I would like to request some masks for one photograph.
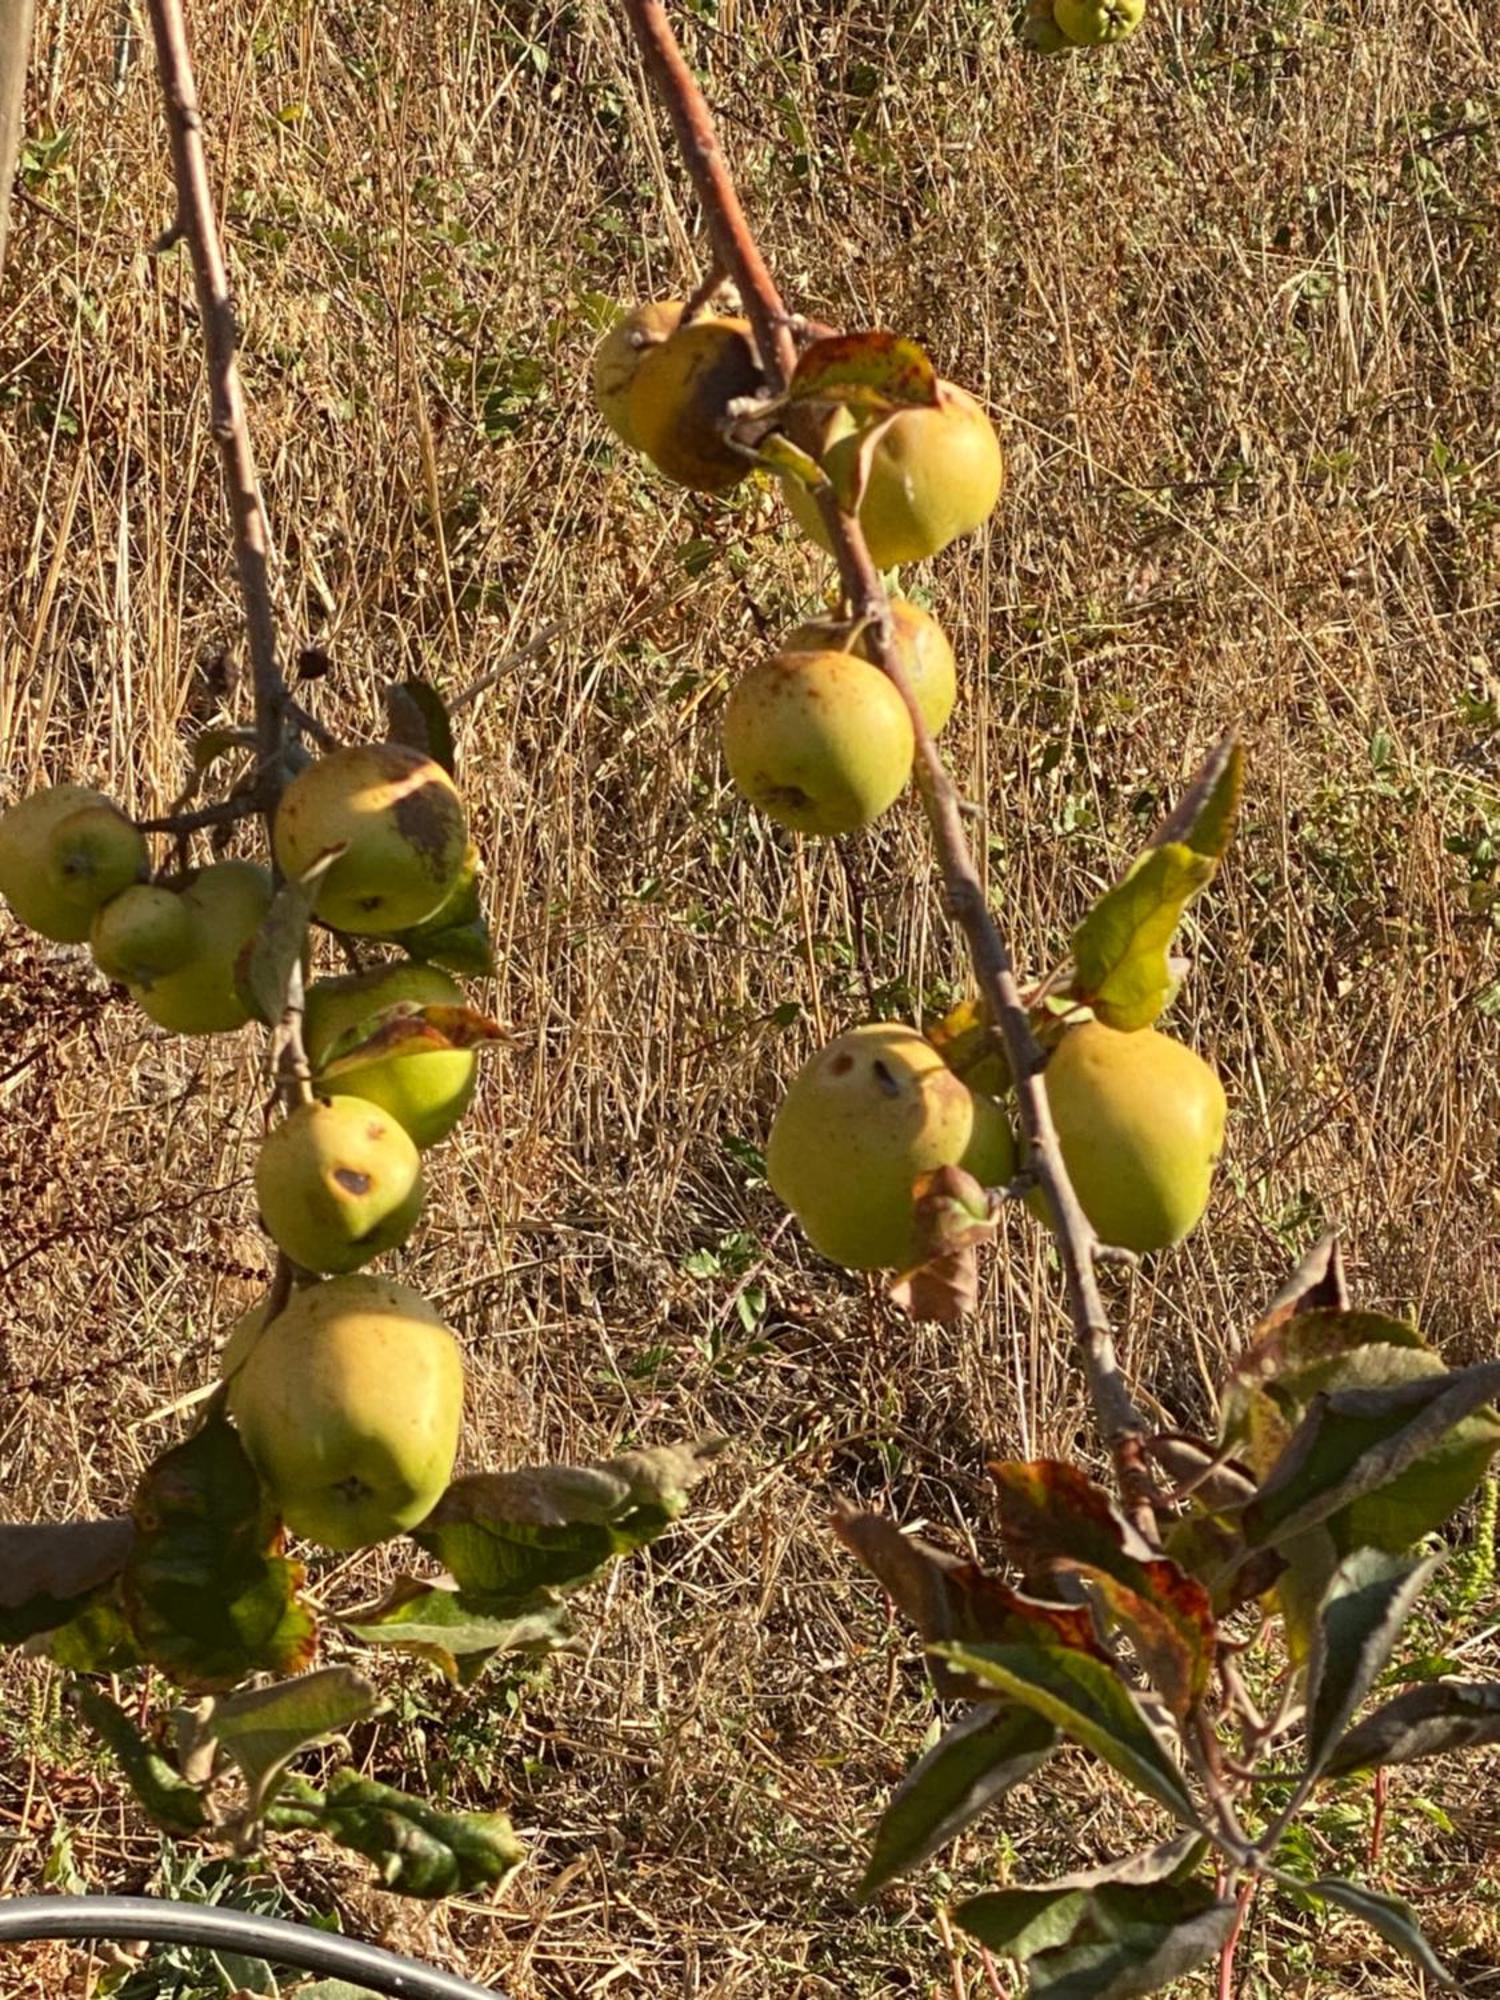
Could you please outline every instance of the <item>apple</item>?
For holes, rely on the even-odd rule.
[[[180,894],[158,886],[136,883],[126,888],[95,912],[88,937],[95,963],[107,978],[120,983],[146,985],[183,966],[193,954],[194,928],[191,909]]]
[[[252,1351],[267,1323],[269,1300],[264,1300],[234,1321],[223,1336],[223,1343],[220,1358],[220,1376],[226,1382],[231,1379]]]
[[[938,621],[905,597],[890,598],[890,619],[893,647],[930,734],[937,736],[950,718],[957,699],[956,663],[952,647]],[[782,643],[783,652],[832,650],[849,653],[873,662],[874,654],[867,624],[827,618],[802,623]]]
[[[267,1134],[256,1162],[255,1185],[262,1222],[291,1261],[308,1271],[348,1273],[406,1239],[420,1211],[424,1191],[420,1153],[401,1125],[383,1109],[356,1097],[344,1096],[301,1104]]]
[[[197,872],[177,896],[192,925],[190,955],[173,969],[153,977],[129,982],[132,996],[152,1021],[173,1032],[192,1036],[237,1030],[251,1017],[235,986],[235,966],[238,956],[266,918],[274,895],[270,871],[252,862],[229,859]]]
[[[368,1547],[416,1525],[429,1513],[449,1483],[459,1441],[464,1385],[463,1357],[457,1341],[431,1305],[412,1289],[383,1278],[359,1273],[294,1290],[283,1309],[227,1367],[229,1412],[250,1458],[289,1530],[334,1551]],[[264,1319],[264,1305],[245,1319]]]
[[[1208,1203],[1213,1169],[1222,1146],[1227,1106],[1220,1079],[1194,1050],[1152,1028],[1125,1033],[1091,1020],[1067,1031],[1045,1066],[1044,1083],[1066,1170],[1087,1217],[1102,1242],[1142,1254],[1175,1245],[1196,1225]],[[1045,1220],[1045,1203],[1034,1193],[1028,1201]]]
[[[724,435],[729,403],[755,394],[764,384],[747,320],[738,318],[701,318],[682,326],[664,340],[643,351],[627,396],[626,425],[637,446],[674,482],[699,491],[721,493],[737,485],[753,467],[750,460],[732,448]]]
[[[1054,15],[1053,0],[1028,0],[1021,30],[1021,39],[1024,46],[1038,53],[1047,54],[1071,51],[1075,46],[1057,25]]]
[[[868,471],[857,513],[872,561],[881,570],[928,557],[980,526],[995,508],[1004,482],[1003,458],[993,427],[979,402],[954,384],[941,382],[938,404],[899,410],[862,429],[854,426],[846,411],[837,412],[827,428],[822,463],[837,492],[851,498],[857,487],[861,453],[868,453]],[[813,495],[789,475],[782,481],[791,510],[806,533],[823,549],[831,550],[828,533]]]
[[[1054,0],[1053,12],[1056,25],[1072,43],[1084,46],[1096,46],[1116,43],[1134,33],[1144,18],[1147,0]]]
[[[727,705],[723,725],[724,750],[732,779],[740,793],[778,823],[801,833],[827,836],[850,833],[871,824],[903,790],[911,773],[914,750],[913,729],[904,701],[886,675],[865,661],[838,651],[781,653],[754,665],[737,684]]]
[[[474,1049],[422,1050],[407,1054],[393,1052],[361,1061],[357,1054],[339,1059],[331,1071],[325,1068],[336,1043],[377,1023],[380,1016],[399,1006],[464,1005],[466,996],[455,980],[433,965],[404,963],[314,982],[305,993],[304,1039],[317,1090],[324,1096],[355,1096],[380,1107],[399,1122],[420,1150],[425,1150],[447,1135],[466,1111],[477,1083],[478,1058]]]
[[[1008,1119],[994,1100],[972,1093],[914,1027],[893,1023],[875,1023],[842,1034],[813,1056],[793,1077],[775,1117],[765,1153],[770,1186],[796,1216],[814,1247],[835,1263],[850,1269],[908,1268],[915,1255],[913,1184],[918,1176],[945,1165],[959,1165],[987,1186],[1006,1185],[1015,1171],[1015,1146]]]
[[[679,300],[663,300],[640,305],[620,318],[599,343],[592,360],[591,381],[595,406],[609,427],[622,442],[634,449],[642,448],[629,417],[630,392],[644,353],[677,330],[685,307]]]
[[[0,816],[0,890],[18,921],[54,942],[80,942],[88,937],[95,911],[106,900],[150,872],[146,839],[106,796],[91,788],[66,783],[31,794]]]
[[[306,766],[283,791],[274,822],[273,843],[277,861],[286,876],[299,880],[330,847],[345,846],[319,882],[314,908],[318,917],[335,929],[355,934],[385,935],[418,925],[440,907],[461,874],[468,845],[463,805],[452,779],[434,759],[396,743],[369,743],[340,748]]]

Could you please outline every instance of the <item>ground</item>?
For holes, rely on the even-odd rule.
[[[1097,1463],[1044,1236],[1016,1217],[964,1332],[916,1327],[804,1247],[755,1171],[779,1085],[819,1038],[865,1016],[939,1008],[966,989],[914,805],[841,851],[780,836],[727,788],[716,727],[733,676],[828,587],[773,494],[753,481],[727,504],[685,498],[611,445],[584,394],[590,348],[617,303],[686,289],[704,269],[698,218],[612,6],[191,0],[206,130],[245,330],[244,377],[278,554],[278,611],[302,699],[348,736],[377,728],[381,683],[411,673],[486,690],[461,709],[457,750],[484,853],[500,973],[476,994],[512,1031],[467,1122],[436,1158],[428,1216],[394,1269],[436,1298],[465,1341],[472,1387],[464,1461],[494,1467],[721,1431],[734,1442],[684,1525],[589,1596],[586,1649],[536,1677],[496,1672],[469,1698],[406,1670],[357,1754],[381,1776],[514,1813],[532,1860],[506,1896],[428,1911],[381,1896],[324,1848],[281,1849],[255,1885],[265,1908],[320,1910],[527,1999],[977,1995],[984,1974],[944,1942],[946,1894],[1105,1856],[1143,1828],[1083,1761],[866,1910],[851,1895],[873,1815],[931,1718],[910,1639],[826,1531],[832,1495],[858,1495],[956,1547],[991,1548],[985,1457],[1063,1451]],[[1026,56],[993,5],[696,0],[677,9],[787,299],[816,317],[908,331],[994,411],[1010,485],[991,530],[913,575],[958,646],[963,694],[948,743],[995,905],[1025,967],[1039,973],[1220,731],[1238,726],[1250,761],[1241,839],[1189,929],[1193,967],[1173,1019],[1220,1067],[1233,1103],[1229,1152],[1207,1223],[1183,1248],[1112,1287],[1132,1379],[1178,1423],[1207,1425],[1226,1360],[1301,1249],[1336,1226],[1361,1303],[1416,1316],[1455,1364],[1494,1350],[1500,878],[1497,76],[1480,11],[1445,0],[1153,9],[1120,51],[1049,61]],[[0,760],[7,799],[61,776],[99,783],[140,814],[168,805],[199,727],[244,716],[243,655],[187,265],[150,248],[172,216],[159,101],[130,0],[53,0],[43,7],[20,211],[0,311]],[[269,1268],[249,1185],[264,1096],[255,1034],[184,1045],[158,1033],[69,952],[0,927],[1,1483],[11,1518],[117,1510]],[[207,1886],[207,1857],[165,1851],[62,1712],[51,1669],[0,1668],[0,1889]],[[1411,1895],[1474,1993],[1500,1992],[1494,1766],[1397,1773],[1379,1882]],[[1414,1995],[1417,1978],[1366,1932],[1266,1906],[1247,1936],[1243,1994]],[[1351,1787],[1312,1822],[1309,1862],[1360,1865],[1371,1800]],[[0,1994],[85,1991],[80,1953],[0,1957]],[[378,1582],[380,1556],[318,1571],[329,1598]],[[1466,1663],[1495,1664],[1493,1600]],[[133,1993],[198,1994],[163,1970]]]

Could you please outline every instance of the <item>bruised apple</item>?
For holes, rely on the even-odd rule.
[[[334,1053],[339,1044],[355,1043],[394,1008],[436,1005],[463,1006],[466,998],[456,981],[435,966],[407,963],[314,982],[306,992],[304,1038],[318,1093],[333,1097],[355,1096],[381,1108],[398,1121],[420,1150],[444,1138],[460,1119],[474,1095],[479,1060],[473,1048],[394,1050],[364,1058],[357,1047],[339,1056]]]
[[[450,1480],[459,1438],[465,1378],[458,1343],[430,1303],[408,1287],[369,1274],[338,1277],[294,1291],[282,1311],[266,1325],[264,1305],[239,1323],[225,1355],[229,1410],[247,1452],[289,1529],[327,1548],[342,1551],[375,1544],[417,1524],[429,1513]]]
[[[749,321],[738,318],[702,318],[678,327],[668,338],[643,350],[630,385],[625,408],[626,429],[633,441],[668,478],[681,485],[704,492],[723,493],[739,483],[752,468],[750,460],[732,448],[724,433],[731,402],[755,394],[763,378],[751,341]]]
[[[387,1111],[356,1097],[343,1096],[302,1104],[267,1134],[256,1162],[255,1188],[262,1221],[277,1244],[294,1263],[309,1271],[348,1273],[405,1240],[418,1216],[424,1191],[420,1155],[410,1136]]]
[[[1015,1147],[1008,1120],[998,1103],[970,1091],[917,1030],[901,1024],[881,1023],[859,1027],[836,1038],[809,1060],[791,1081],[773,1123],[765,1155],[770,1185],[796,1216],[813,1245],[834,1263],[852,1269],[907,1268],[915,1253],[913,1184],[917,1177],[947,1164],[962,1167],[987,1186],[1004,1185],[1015,1171]]]
[[[951,717],[957,697],[956,664],[952,646],[937,619],[904,597],[891,597],[889,607],[891,641],[895,656],[911,689],[930,734],[936,736]],[[782,643],[783,652],[842,651],[874,663],[874,653],[867,623],[827,618],[800,624]]]
[[[853,832],[871,824],[904,789],[913,767],[914,741],[910,717],[900,693],[880,670],[852,655],[836,651],[784,652],[753,665],[733,690],[722,723],[725,756],[733,782],[744,797],[782,825],[802,833],[829,836]]]

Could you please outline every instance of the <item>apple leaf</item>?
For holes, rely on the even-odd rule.
[[[505,1814],[449,1814],[409,1795],[348,1770],[336,1772],[323,1793],[296,1775],[288,1778],[282,1793],[266,1808],[265,1824],[274,1830],[313,1828],[377,1863],[382,1886],[395,1893],[433,1899],[500,1885],[519,1865],[526,1854]]]
[[[828,477],[818,460],[779,431],[771,430],[764,435],[754,449],[754,456],[757,462],[785,477],[794,480],[810,493],[829,484]]]
[[[1402,1899],[1381,1893],[1341,1877],[1325,1876],[1308,1881],[1278,1874],[1275,1878],[1285,1886],[1325,1899],[1357,1916],[1386,1941],[1414,1962],[1428,1977],[1447,1990],[1460,1990],[1422,1931],[1409,1905]]]
[[[571,1644],[572,1624],[565,1604],[554,1592],[540,1589],[506,1604],[505,1610],[489,1609],[458,1591],[407,1575],[401,1577],[382,1599],[339,1616],[343,1628],[365,1644],[408,1652],[433,1663],[454,1685],[471,1686],[495,1655],[501,1652],[549,1653]]]
[[[914,1233],[919,1255],[918,1263],[889,1284],[888,1297],[914,1319],[955,1325],[975,1309],[978,1293],[977,1246],[994,1239],[1001,1202],[972,1175],[952,1164],[919,1176],[914,1184]]]
[[[214,1701],[203,1725],[207,1734],[218,1739],[245,1777],[249,1790],[250,1813],[259,1814],[291,1759],[302,1750],[368,1716],[375,1704],[375,1686],[348,1666],[334,1666],[261,1687],[243,1690]]]
[[[1128,1032],[1150,1026],[1169,1001],[1177,985],[1168,950],[1187,903],[1213,876],[1215,861],[1179,842],[1148,848],[1122,880],[1098,900],[1072,936],[1074,972],[1070,990],[1075,1001],[1089,1005],[1100,1022]]]
[[[858,1892],[865,1901],[896,1877],[910,1871],[940,1849],[1009,1790],[1049,1760],[1058,1738],[1056,1729],[1043,1718],[1027,1708],[984,1704],[975,1706],[912,1766],[887,1804],[876,1829],[871,1855]]]
[[[244,728],[225,726],[215,726],[202,729],[194,739],[189,752],[195,774],[201,778],[217,760],[234,749],[251,750],[255,747],[254,731]]]
[[[256,1670],[285,1675],[307,1666],[316,1640],[314,1614],[296,1597],[304,1569],[280,1554],[281,1531],[236,1433],[220,1411],[184,1442],[160,1456],[142,1477],[131,1508],[137,1535],[123,1574],[124,1604],[134,1637],[144,1656],[183,1686],[211,1691],[231,1686]]]
[[[1065,1461],[1042,1459],[1027,1461],[992,1461],[986,1466],[998,1489],[999,1532],[1007,1555],[1019,1566],[1032,1589],[1042,1588],[1057,1561],[1085,1562],[1133,1581],[1141,1561],[1150,1559],[1151,1549],[1122,1516],[1105,1488]]]
[[[1090,1899],[1083,1890],[1037,1886],[1009,1888],[977,1895],[958,1905],[953,1914],[960,1927],[990,1950],[1023,1962],[1044,1951],[1055,1949],[1070,1942],[1088,1912]]]
[[[318,1070],[319,1079],[332,1078],[384,1058],[479,1048],[487,1044],[512,1039],[500,1024],[470,1007],[448,1003],[421,1004],[406,1001],[378,1012],[345,1031],[332,1043]]]
[[[1190,1501],[1193,1506],[1214,1514],[1232,1514],[1248,1503],[1257,1489],[1250,1467],[1200,1438],[1184,1432],[1159,1432],[1145,1439],[1145,1451],[1174,1484],[1175,1498]]]
[[[1097,1941],[1041,1954],[1030,1960],[1028,1993],[1032,2000],[1130,2000],[1166,1989],[1220,1952],[1236,1920],[1236,1904],[1218,1900],[1206,1885],[1194,1882],[1137,1888],[1113,1886],[1101,1888],[1089,1901],[1087,1922],[1100,1935]],[[963,1906],[955,1915],[963,1922]]]
[[[1320,1607],[1308,1675],[1305,1771],[1310,1780],[1320,1773],[1390,1655],[1424,1587],[1439,1564],[1437,1556],[1414,1561],[1373,1549],[1362,1549],[1344,1558],[1335,1570]]]
[[[120,1601],[120,1585],[117,1579],[111,1588],[88,1601],[72,1618],[57,1628],[33,1639],[26,1650],[40,1652],[68,1671],[81,1674],[119,1673],[141,1662],[141,1655]]]
[[[481,862],[477,847],[470,843],[457,881],[443,903],[423,922],[395,935],[391,940],[416,961],[435,964],[452,972],[485,977],[495,972],[494,953],[479,894]]]
[[[1500,1742],[1500,1682],[1461,1682],[1446,1680],[1412,1687],[1386,1703],[1341,1738],[1323,1764],[1323,1775],[1332,1778],[1367,1768],[1412,1762]]]
[[[143,1809],[155,1823],[171,1833],[186,1834],[202,1829],[207,1820],[207,1810],[201,1790],[183,1778],[170,1762],[146,1741],[126,1714],[100,1690],[83,1681],[72,1683],[68,1697],[117,1761]]]
[[[1348,1311],[1351,1303],[1337,1234],[1330,1232],[1317,1241],[1302,1258],[1272,1301],[1256,1333],[1257,1338],[1285,1319],[1310,1311],[1325,1310],[1339,1312]]]
[[[1109,1664],[1080,1651],[1053,1646],[972,1644],[937,1648],[949,1662],[1017,1702],[1033,1708],[1064,1733],[1085,1746],[1188,1826],[1197,1826],[1197,1810],[1183,1776],[1132,1693]]]
[[[1243,789],[1243,752],[1233,732],[1228,733],[1205,757],[1177,804],[1151,837],[1150,848],[1181,844],[1215,864],[1224,855],[1232,835]]]
[[[129,1518],[90,1521],[0,1525],[0,1644],[10,1645],[63,1625],[83,1611],[103,1588],[122,1571],[135,1535]]]
[[[1339,1309],[1312,1308],[1266,1322],[1236,1359],[1223,1391],[1223,1435],[1228,1442],[1252,1433],[1250,1405],[1255,1390],[1270,1389],[1284,1409],[1293,1400],[1305,1405],[1317,1390],[1331,1385],[1339,1362],[1362,1348],[1388,1347],[1430,1356],[1431,1351],[1414,1325],[1379,1314]],[[1443,1366],[1433,1355],[1426,1371]]]
[[[302,877],[279,886],[263,922],[237,955],[233,980],[240,999],[258,1021],[275,1027],[287,1011],[294,978],[299,980],[313,908],[321,879],[347,842],[322,852]]]
[[[383,690],[390,739],[431,758],[452,777],[456,772],[454,740],[451,721],[445,701],[434,685],[425,679],[410,677],[400,682],[387,683]]]
[[[878,412],[910,407],[933,407],[939,402],[938,376],[929,356],[915,341],[883,331],[870,330],[834,335],[812,342],[801,354],[787,394],[792,403],[835,403],[857,411]]]

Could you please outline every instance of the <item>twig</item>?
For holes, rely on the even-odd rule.
[[[1041,1077],[1043,1058],[1018,986],[1011,955],[990,914],[963,826],[963,807],[890,643],[889,599],[855,518],[842,512],[830,486],[817,493],[851,616],[868,619],[874,658],[907,702],[916,741],[916,769],[950,915],[965,937],[976,980],[1012,1070],[1030,1163],[1053,1221],[1078,1355],[1101,1436],[1111,1455],[1123,1500],[1136,1527],[1155,1544],[1154,1484],[1141,1445],[1146,1426],[1121,1375],[1095,1269],[1100,1246],[1067,1178]],[[715,260],[736,285],[754,332],[761,366],[773,391],[784,390],[797,364],[793,324],[749,227],[718,144],[709,107],[681,52],[661,0],[622,0],[649,75],[663,102],[705,215]]]
[[[233,823],[261,812],[263,807],[257,790],[236,793],[200,808],[134,822],[139,831],[183,835],[209,827]]]

